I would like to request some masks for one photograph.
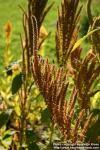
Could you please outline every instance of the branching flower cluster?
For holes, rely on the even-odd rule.
[[[24,13],[24,28],[26,40],[25,39],[26,49],[27,65],[33,76],[35,82],[44,98],[48,108],[51,114],[51,119],[53,124],[57,124],[59,128],[63,135],[64,139],[68,140],[72,142],[84,141],[86,133],[89,127],[90,122],[93,114],[89,114],[87,118],[86,113],[87,109],[90,109],[90,98],[100,90],[94,90],[94,80],[99,79],[100,65],[97,59],[96,53],[94,52],[93,47],[84,58],[81,57],[81,53],[83,49],[79,46],[73,52],[72,50],[77,40],[79,28],[79,18],[82,7],[78,7],[79,0],[62,0],[61,8],[58,12],[58,17],[56,33],[56,51],[58,63],[61,67],[56,68],[54,64],[50,64],[48,59],[45,60],[44,58],[38,55],[39,47],[39,41],[40,29],[43,21],[46,14],[52,6],[52,4],[45,10],[46,5],[48,1],[43,1],[29,0],[28,9],[28,15]],[[68,81],[68,68],[66,69],[68,63],[72,66],[74,81],[73,90],[69,100],[66,97],[67,90],[70,83]],[[78,101],[80,107],[80,111],[78,115],[77,119],[75,119],[75,109],[76,101]],[[94,39],[95,33],[92,37],[93,44],[95,43]],[[74,128],[73,125],[73,118],[74,120]],[[93,25],[96,25],[95,21]],[[99,45],[95,44],[97,48],[97,46]],[[33,58],[33,61],[30,59]]]

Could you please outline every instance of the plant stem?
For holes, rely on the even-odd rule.
[[[50,130],[51,130],[49,143],[50,149],[52,145],[52,141],[54,130],[54,123],[51,123],[51,125]]]

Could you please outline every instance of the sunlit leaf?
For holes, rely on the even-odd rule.
[[[4,134],[2,140],[3,145],[5,145],[6,149],[10,149],[9,148],[12,142],[12,135],[16,132],[13,132],[9,130],[7,130]]]
[[[5,140],[11,137],[13,136],[11,135],[13,135],[17,132],[15,131],[8,130],[4,133],[3,138],[3,140]]]
[[[25,76],[21,73],[20,73],[18,74],[17,74],[13,80],[12,85],[12,89],[11,87],[12,94],[13,94],[17,93],[20,88],[21,88],[23,81],[23,77]]]
[[[95,29],[89,32],[84,36],[77,41],[74,46],[72,50],[72,52],[82,44],[82,42],[85,42],[83,41],[87,39],[85,38],[87,38],[92,34],[95,32],[100,30],[100,28],[96,29]]]
[[[6,125],[9,119],[12,112],[11,108],[10,110],[8,110],[4,112],[3,111],[0,115],[0,128],[1,128],[5,125]]]

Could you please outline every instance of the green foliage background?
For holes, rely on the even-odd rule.
[[[4,0],[0,0],[0,36],[0,70],[2,69],[3,59],[3,55],[5,48],[5,39],[4,30],[4,26],[7,22],[8,21],[12,22],[13,29],[12,34],[11,43],[10,48],[13,55],[13,59],[14,61],[18,59],[20,59],[21,50],[20,37],[20,32],[21,34],[23,30],[22,19],[22,11],[19,7],[19,5],[26,9],[27,5],[27,0]],[[49,4],[50,3],[54,1],[55,3],[53,7],[49,13],[47,15],[45,20],[44,25],[48,33],[51,32],[51,34],[47,40],[45,44],[45,55],[53,59],[51,61],[54,59],[55,59],[55,51],[54,53],[55,45],[55,30],[56,26],[57,10],[60,3],[60,0],[49,0]],[[85,32],[86,34],[87,26],[87,19],[85,19],[86,13],[86,0],[80,0],[83,5],[83,9],[81,23],[81,34],[82,36]],[[94,1],[93,10],[93,14],[97,15],[99,14],[100,6],[95,3],[100,3],[98,0],[96,0]],[[87,51],[89,44],[85,44],[85,42],[83,45]]]

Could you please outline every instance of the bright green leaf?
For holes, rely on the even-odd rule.
[[[5,140],[11,137],[12,137],[12,134],[13,136],[16,132],[17,131],[8,130],[6,131],[5,132],[3,136],[3,140]]]
[[[13,80],[12,85],[12,89],[11,87],[12,94],[13,94],[17,93],[20,88],[21,88],[23,81],[23,75],[24,74],[21,73],[17,74]]]
[[[74,46],[72,50],[72,52],[81,45],[84,40],[86,40],[86,38],[87,38],[92,34],[95,32],[100,30],[100,28],[96,29],[95,29],[89,32],[84,36],[77,41]]]

